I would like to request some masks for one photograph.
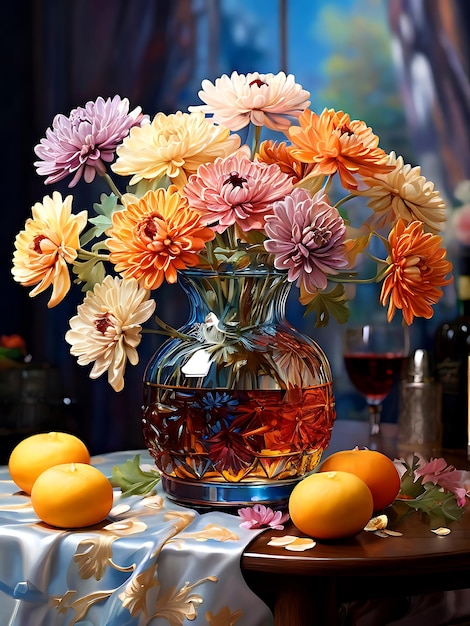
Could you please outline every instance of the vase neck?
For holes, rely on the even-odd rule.
[[[284,320],[286,304],[291,285],[285,273],[262,271],[219,272],[219,273],[197,270],[181,272],[181,284],[188,296],[190,308],[190,322],[206,322],[211,319],[216,324],[220,324],[234,331],[241,331],[255,326],[276,324]]]

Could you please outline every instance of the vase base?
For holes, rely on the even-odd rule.
[[[168,498],[178,504],[200,509],[230,509],[259,504],[269,506],[286,507],[291,492],[301,478],[297,477],[290,480],[274,481],[260,481],[232,483],[195,481],[191,482],[162,474],[161,479],[161,484]]]

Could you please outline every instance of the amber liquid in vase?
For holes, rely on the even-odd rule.
[[[282,390],[250,390],[183,388],[146,383],[146,408],[143,419],[144,437],[158,468],[167,475],[204,480],[217,480],[233,482],[271,478],[281,479],[304,474],[314,469],[330,439],[335,416],[332,383],[302,389]],[[318,449],[318,456],[311,453]]]

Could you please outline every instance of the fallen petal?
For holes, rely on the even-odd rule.
[[[285,546],[294,542],[298,539],[296,536],[286,535],[279,537],[272,537],[270,541],[269,541],[267,545],[276,546]]]
[[[432,532],[439,536],[445,536],[451,533],[451,530],[448,528],[442,527],[440,527],[436,529],[431,529],[431,533]]]
[[[388,517],[383,514],[378,516],[371,518],[367,524],[364,528],[365,531],[371,532],[384,529],[387,527],[388,521]]]
[[[303,551],[314,548],[316,546],[316,542],[309,538],[296,538],[295,542],[287,544],[284,549],[291,551]]]

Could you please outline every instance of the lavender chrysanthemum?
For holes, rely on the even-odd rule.
[[[282,200],[274,203],[272,207],[272,215],[266,217],[266,232],[269,238],[264,244],[266,250],[274,254],[275,259],[274,264],[277,269],[288,271],[288,279],[292,282],[297,281],[297,286],[302,287],[310,294],[326,287],[328,275],[338,274],[338,270],[347,266],[345,251],[346,226],[337,209],[331,206],[325,193],[319,190],[312,198],[305,189],[298,188]]]
[[[95,101],[89,101],[85,106],[73,109],[68,117],[62,114],[56,115],[51,128],[47,128],[46,135],[34,149],[40,160],[34,163],[39,175],[47,176],[45,184],[55,183],[73,174],[69,187],[75,186],[82,175],[87,183],[93,182],[96,172],[102,176],[106,171],[105,162],[113,161],[116,148],[132,127],[140,124],[148,118],[142,115],[140,106],[129,113],[129,100],[116,95],[111,99],[104,100],[101,96]]]

